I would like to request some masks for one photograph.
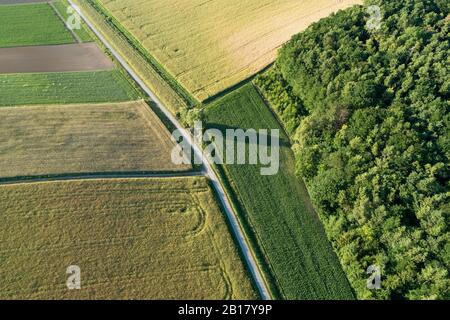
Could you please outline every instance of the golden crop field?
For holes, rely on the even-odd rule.
[[[277,49],[293,35],[303,30],[312,23],[336,11],[363,2],[359,0],[209,0],[173,0],[169,1],[153,0],[99,0],[143,46],[162,63],[175,78],[199,100],[203,100],[251,76],[272,62],[275,58]]]
[[[115,179],[81,180],[0,185],[0,298],[5,299],[187,299],[255,299],[256,295],[233,242],[222,214],[216,203],[205,178],[196,178],[140,179]],[[66,271],[69,266],[78,266],[80,270],[81,289],[69,290],[66,285],[68,278]]]
[[[177,171],[190,169],[189,165],[175,165],[171,160],[171,152],[174,145],[167,130],[162,123],[143,101],[136,102],[99,104],[60,105],[15,107],[0,107],[0,177],[8,177],[72,173],[113,172],[152,171]]]

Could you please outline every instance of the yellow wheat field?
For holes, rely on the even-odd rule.
[[[169,70],[193,95],[202,100],[254,74],[273,61],[276,55],[276,50],[293,35],[301,31],[314,22],[338,10],[363,2],[361,0],[193,0],[98,0],[142,43],[145,48]]]
[[[226,225],[224,217],[215,202],[205,178],[148,179],[111,179],[29,183],[0,186],[0,299],[249,299],[255,299],[256,295]],[[80,270],[81,289],[68,290],[66,283],[69,277],[65,272],[69,266],[78,266]]]
[[[7,177],[71,173],[111,172],[188,170],[191,166],[174,164],[171,160],[171,152],[174,145],[167,130],[162,123],[143,101],[125,103],[92,105],[86,104],[77,105],[10,107],[0,108],[0,177]]]

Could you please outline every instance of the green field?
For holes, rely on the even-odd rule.
[[[149,179],[115,179],[83,180],[0,185],[0,299],[256,299],[256,294],[228,230],[224,217],[216,203],[205,178]],[[66,268],[75,264],[81,269],[81,290],[68,290]]]
[[[47,3],[43,4],[32,4],[10,5],[4,5],[0,6],[0,20],[1,24],[0,33],[0,47],[8,47],[38,45],[46,45],[72,43],[76,41],[52,8]]]
[[[94,41],[94,37],[86,24],[83,22],[81,25],[81,29],[75,29],[73,30],[74,32],[79,38],[82,42],[87,42]],[[58,0],[53,2],[53,4],[56,9],[64,19],[68,19],[69,15],[67,12],[68,6],[69,8],[69,3],[65,0]]]
[[[139,98],[139,94],[120,71],[116,70],[112,71],[84,72],[54,73],[32,74],[14,74],[0,75],[0,106],[10,106],[17,105],[67,103],[98,102],[117,102],[135,100]]]
[[[322,224],[311,205],[307,191],[302,181],[296,178],[294,171],[294,158],[287,138],[283,132],[280,144],[280,172],[273,176],[260,176],[260,167],[256,165],[226,165],[221,167],[231,185],[231,189],[239,215],[250,233],[250,238],[257,242],[262,251],[259,257],[263,267],[271,273],[269,281],[274,281],[282,298],[293,299],[349,299],[354,298],[352,291],[336,256],[324,232]],[[282,129],[252,84],[247,84],[207,107],[206,112],[206,121],[208,126],[224,130],[228,128]]]

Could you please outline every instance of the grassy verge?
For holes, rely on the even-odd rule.
[[[30,46],[31,45],[48,45],[73,43],[74,40],[71,34],[48,3],[40,3],[36,4],[4,5],[0,6],[0,19],[1,23],[0,34],[0,47]]]
[[[206,107],[205,116],[208,128],[217,128],[223,131],[229,128],[278,129],[282,132],[280,144],[280,171],[274,176],[262,176],[258,165],[224,165],[220,167],[225,179],[229,181],[229,189],[241,220],[247,225],[246,230],[262,250],[257,254],[259,261],[271,274],[269,278],[276,279],[276,285],[282,298],[293,299],[350,299],[354,296],[337,258],[324,232],[321,222],[314,211],[303,183],[295,176],[293,155],[290,147],[289,140],[269,109],[251,84],[248,84]]]
[[[119,102],[139,99],[139,94],[124,75],[118,70],[113,71],[83,72],[53,73],[31,74],[14,74],[0,75],[0,106],[28,105],[33,104],[51,104],[101,102]]]

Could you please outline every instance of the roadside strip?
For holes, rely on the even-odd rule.
[[[242,229],[237,219],[236,215],[220,182],[214,170],[208,160],[203,157],[201,149],[195,143],[192,136],[178,121],[147,86],[144,82],[133,70],[126,62],[124,58],[117,52],[114,49],[77,6],[71,0],[67,0],[70,4],[101,41],[105,46],[129,74],[149,96],[155,104],[157,108],[161,110],[167,118],[179,131],[183,137],[184,141],[188,142],[194,152],[196,157],[203,159],[203,163],[206,176],[210,179],[215,190],[220,200],[228,219],[233,232],[241,250],[242,254],[246,261],[248,267],[262,299],[267,300],[271,299],[268,289],[251,250],[247,242]]]

